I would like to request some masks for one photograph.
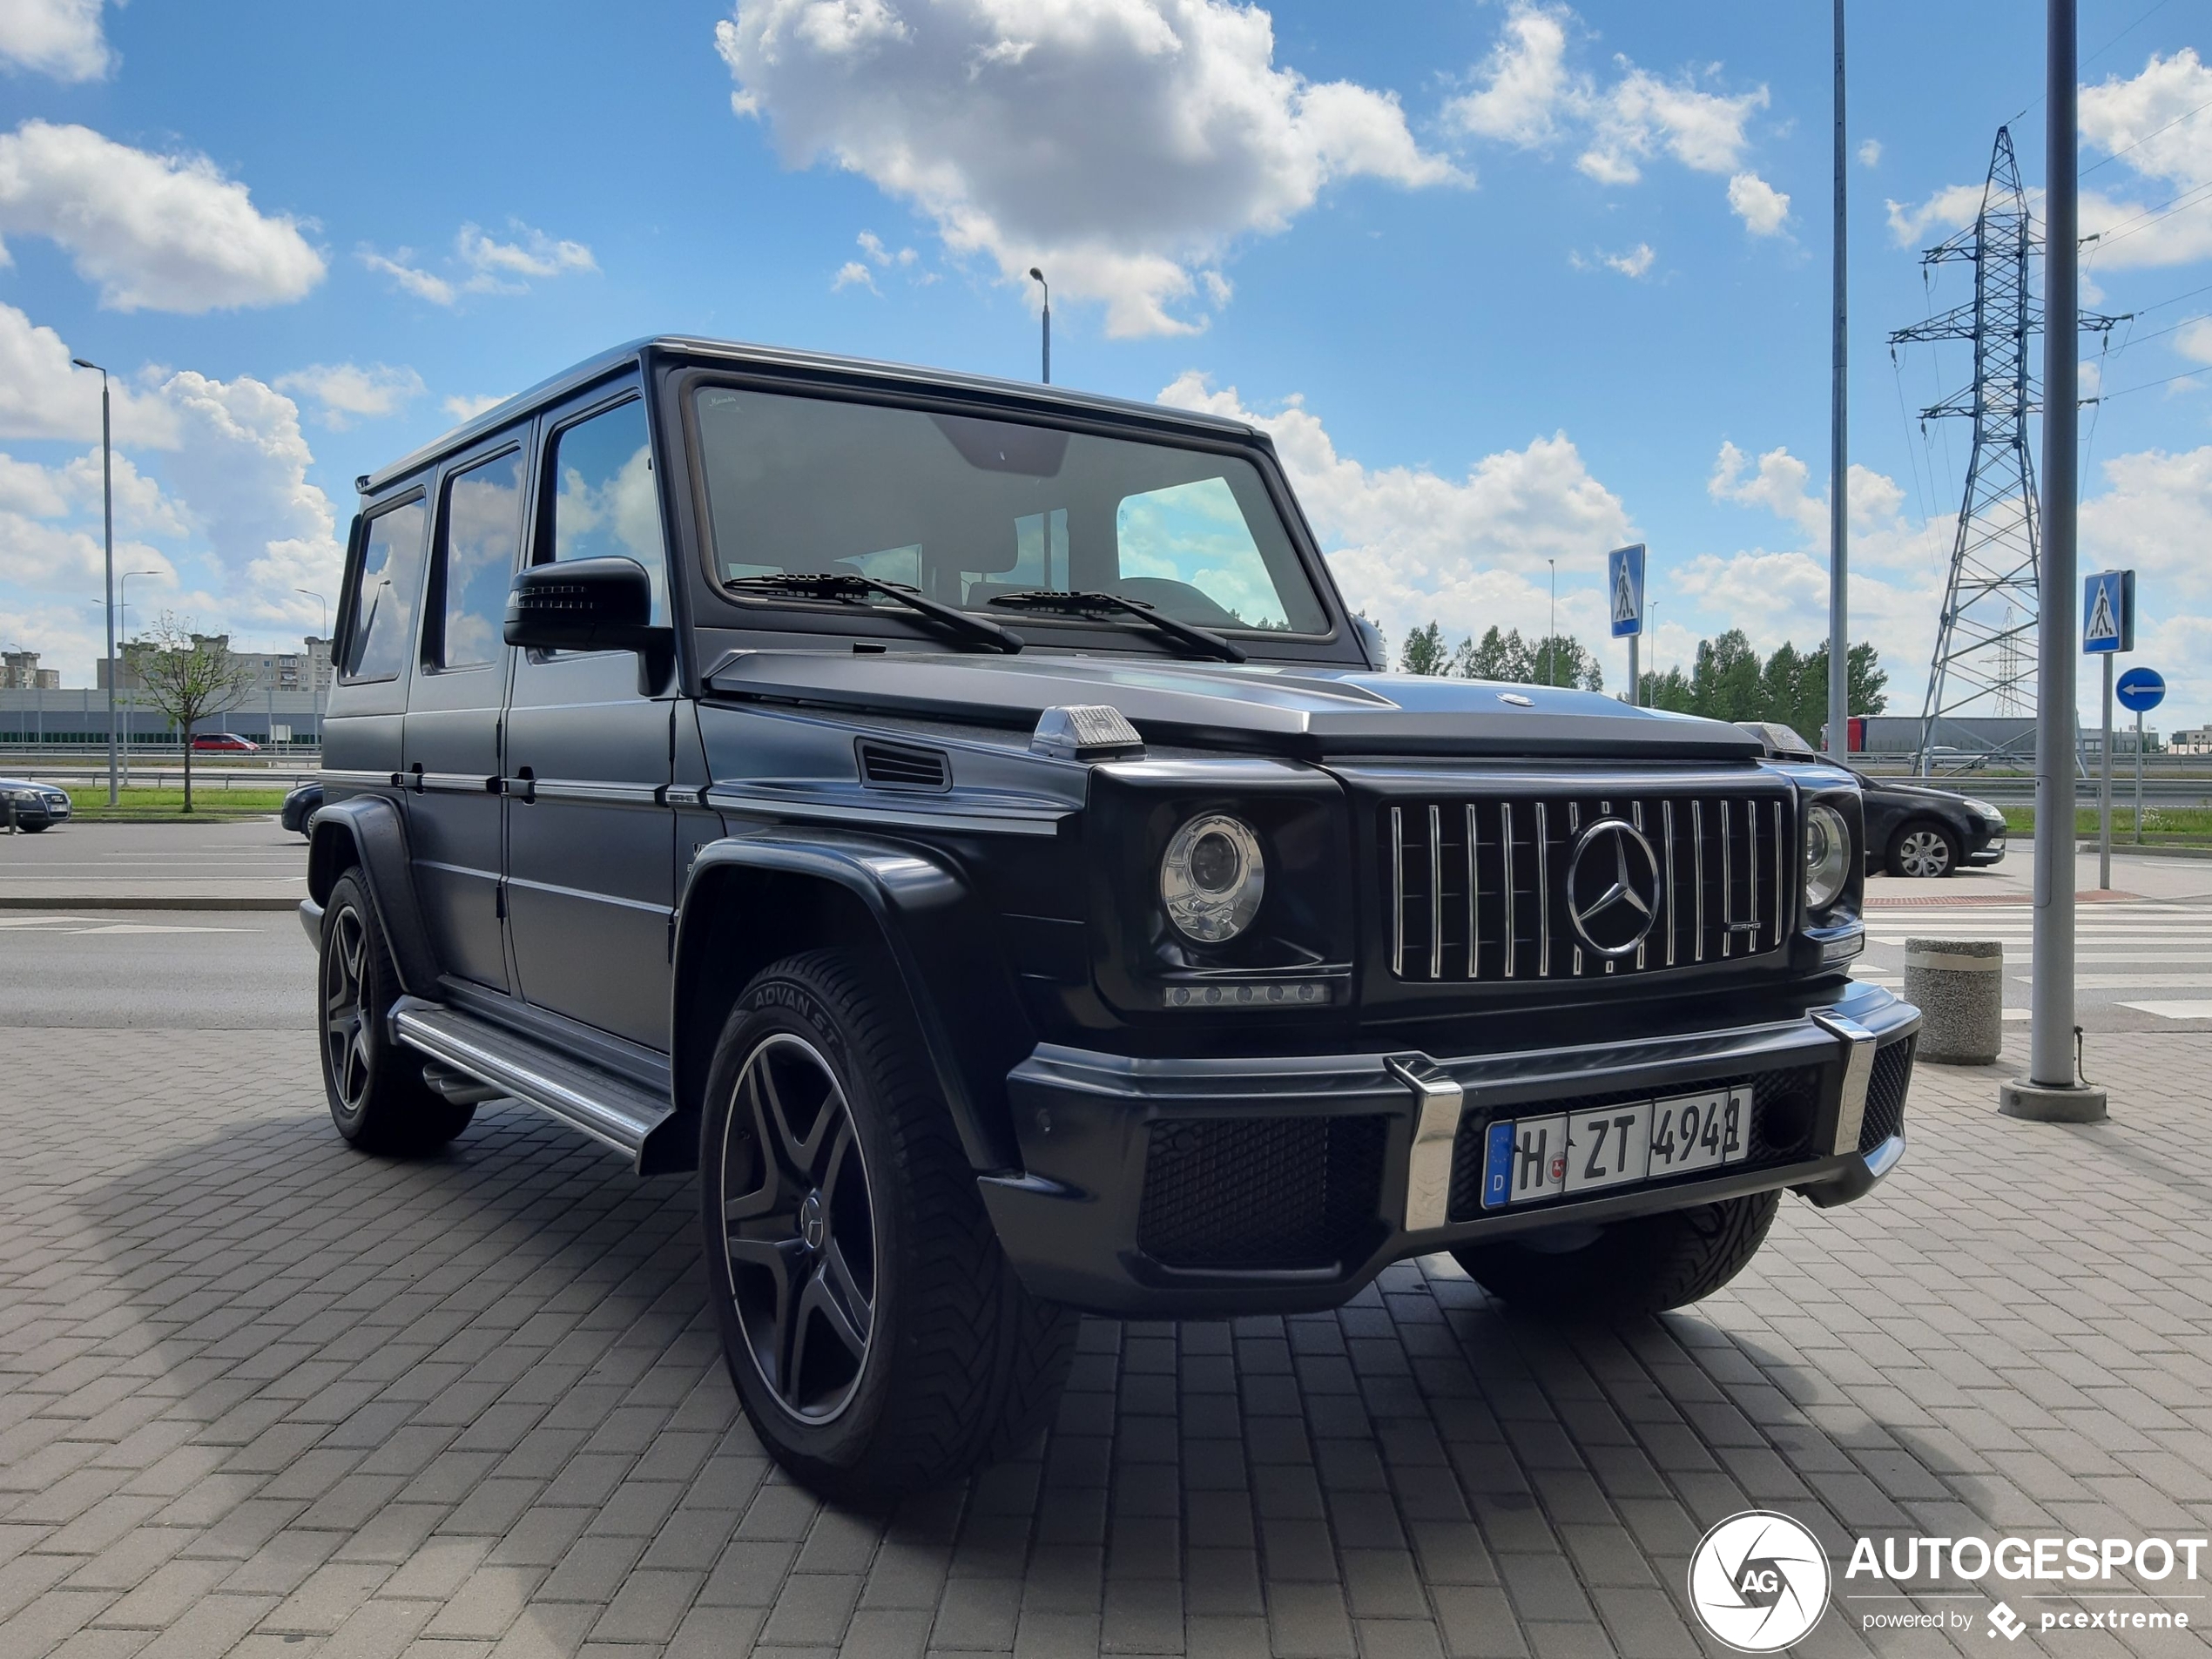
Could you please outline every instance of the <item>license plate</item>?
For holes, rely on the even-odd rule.
[[[1738,1087],[1494,1123],[1487,1129],[1482,1204],[1486,1209],[1595,1192],[1740,1163],[1747,1157],[1750,1089]]]

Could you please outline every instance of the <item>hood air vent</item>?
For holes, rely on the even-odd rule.
[[[915,791],[944,792],[950,788],[949,758],[941,752],[861,739],[857,744],[860,773],[864,784],[875,787]]]

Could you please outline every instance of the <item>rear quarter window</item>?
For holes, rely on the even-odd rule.
[[[426,502],[420,498],[375,515],[368,523],[360,572],[351,602],[352,628],[343,676],[350,681],[395,678],[402,670],[413,644],[423,574],[428,512]]]

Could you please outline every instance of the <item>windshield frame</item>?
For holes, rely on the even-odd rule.
[[[1326,626],[1325,631],[1295,632],[1262,628],[1217,629],[1254,659],[1366,667],[1366,658],[1345,605],[1269,443],[1178,425],[1171,410],[1163,409],[1157,421],[1076,408],[1028,405],[1014,398],[968,397],[891,381],[862,381],[694,364],[678,364],[664,380],[668,428],[680,434],[686,462],[685,517],[690,520],[695,625],[705,628],[911,643],[925,650],[945,650],[946,638],[893,608],[768,594],[739,594],[725,586],[718,571],[698,411],[698,392],[712,387],[998,421],[1235,458],[1253,467]],[[1147,659],[1190,660],[1148,625],[1109,617],[1024,613],[1016,623],[1031,651],[1112,652]],[[962,610],[1004,624],[1015,619],[985,605]]]

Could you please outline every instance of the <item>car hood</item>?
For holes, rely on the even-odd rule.
[[[45,792],[67,793],[60,786],[42,783],[28,779],[0,777],[0,789],[17,790],[36,790]]]
[[[1057,705],[1111,705],[1152,742],[1303,755],[1565,756],[1628,759],[1743,760],[1761,755],[1759,741],[1728,724],[1629,705],[1599,694],[1570,690],[1308,665],[1139,660],[1076,656],[845,652],[764,650],[732,651],[707,672],[709,692],[723,697],[1028,729],[1043,710]]]
[[[1897,796],[1943,804],[1962,812],[1971,812],[1966,806],[1966,798],[1958,792],[1913,783],[1873,779],[1865,786],[1869,793]]]

